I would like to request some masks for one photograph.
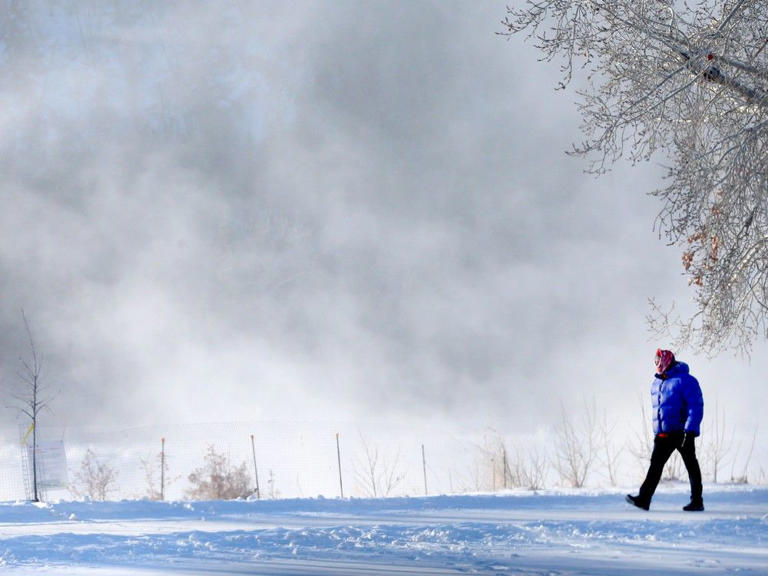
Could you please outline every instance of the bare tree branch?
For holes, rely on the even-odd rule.
[[[634,0],[536,0],[507,9],[504,36],[524,33],[535,41],[545,60],[562,59],[563,88],[571,82],[575,69],[585,76],[586,88],[578,91],[584,141],[573,147],[572,153],[587,156],[591,162],[589,170],[600,175],[622,157],[634,163],[661,156],[668,164],[664,186],[650,193],[663,203],[656,221],[660,233],[682,252],[683,271],[695,293],[695,309],[689,318],[656,316],[653,328],[675,340],[679,348],[691,345],[712,355],[729,347],[747,353],[757,337],[768,338],[768,149],[768,32],[768,3],[751,0],[703,0],[694,4],[659,0],[641,3]]]

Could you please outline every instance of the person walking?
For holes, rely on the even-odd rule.
[[[655,357],[656,376],[651,386],[653,413],[654,442],[650,465],[645,480],[641,486],[638,495],[627,495],[625,500],[639,508],[648,510],[666,463],[675,450],[679,452],[688,473],[691,492],[691,501],[682,509],[686,511],[704,511],[700,465],[696,457],[694,440],[700,433],[700,426],[703,416],[703,396],[697,379],[691,375],[687,364],[676,360],[673,353],[669,350],[657,349]]]

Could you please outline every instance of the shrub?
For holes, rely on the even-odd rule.
[[[206,454],[204,466],[194,470],[188,477],[189,482],[194,486],[185,493],[190,499],[199,500],[227,500],[248,497],[251,493],[250,483],[247,472],[247,467],[245,461],[238,466],[234,466],[227,455],[217,453],[213,445],[210,445]]]

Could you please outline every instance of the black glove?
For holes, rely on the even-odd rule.
[[[693,446],[694,442],[695,434],[692,432],[686,431],[683,436],[683,438],[680,447],[681,449],[689,446]]]

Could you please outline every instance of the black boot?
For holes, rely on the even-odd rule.
[[[637,507],[647,511],[650,507],[650,503],[640,497],[639,495],[637,496],[627,494],[625,499],[629,503]]]
[[[683,507],[683,511],[704,511],[703,499],[692,499],[689,504]]]

